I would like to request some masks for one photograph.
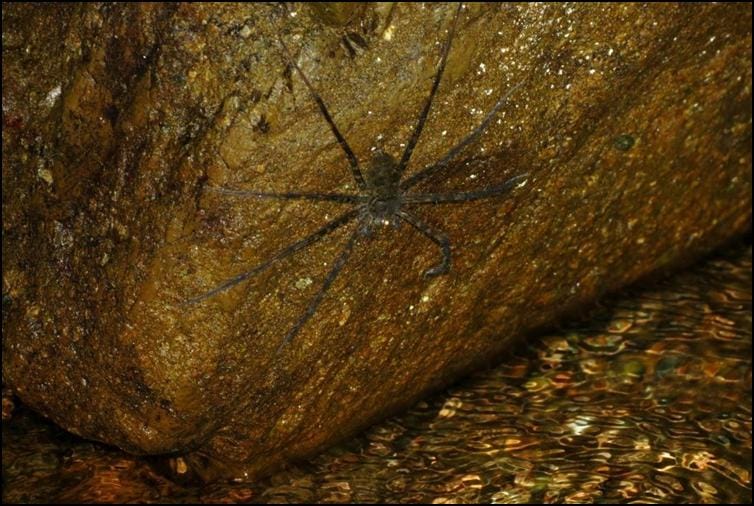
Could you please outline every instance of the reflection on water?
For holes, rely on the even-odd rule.
[[[419,404],[406,413],[373,427],[367,433],[262,483],[220,483],[205,487],[177,484],[158,473],[145,461],[70,435],[19,407],[3,428],[3,501],[108,502],[505,502],[751,502],[752,399],[751,380],[751,246],[743,246],[647,289],[635,289],[610,299],[594,310],[589,319],[532,341],[496,367]]]

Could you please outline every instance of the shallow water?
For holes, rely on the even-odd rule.
[[[410,411],[372,427],[369,431],[307,462],[259,483],[219,483],[208,486],[176,483],[158,471],[162,466],[74,437],[19,406],[3,427],[3,502],[11,502],[473,502],[751,502],[752,436],[752,380],[751,342],[752,246],[743,244],[711,258],[696,267],[650,286],[631,289],[602,302],[583,321],[575,322],[522,346],[497,366],[414,406]]]

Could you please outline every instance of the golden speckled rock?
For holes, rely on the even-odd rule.
[[[649,272],[693,258],[751,226],[751,6],[742,5],[470,5],[462,11],[445,74],[408,171],[409,175],[439,159],[475,127],[503,94],[520,84],[484,135],[447,167],[419,186],[420,191],[464,191],[489,188],[525,172],[529,178],[506,197],[453,205],[423,205],[415,213],[451,239],[453,258],[451,273],[426,280],[420,273],[438,261],[439,248],[409,226],[384,229],[357,242],[351,258],[313,316],[289,345],[279,346],[322,283],[354,227],[345,226],[304,251],[199,304],[186,303],[324,225],[349,206],[338,203],[249,199],[211,190],[218,187],[267,191],[355,192],[347,161],[299,76],[288,64],[277,38],[281,38],[328,105],[336,123],[363,163],[377,147],[399,158],[427,96],[454,11],[453,5],[387,4],[302,8],[261,5],[131,5],[41,6],[3,5],[3,379],[21,399],[69,430],[143,455],[182,451],[201,474],[267,473],[286,461],[313,453],[503,352],[516,337]]]

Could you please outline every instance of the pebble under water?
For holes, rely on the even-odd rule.
[[[476,375],[311,460],[257,483],[216,483],[206,486],[175,482],[158,471],[154,461],[132,457],[110,447],[74,437],[19,405],[10,414],[15,399],[3,395],[3,502],[425,502],[516,503],[539,502],[590,502],[733,503],[751,502],[752,434],[752,371],[751,344],[752,248],[747,244],[735,246],[693,268],[651,285],[631,288],[596,305],[586,318],[523,344],[495,368]]]

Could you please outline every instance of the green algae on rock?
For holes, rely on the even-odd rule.
[[[265,5],[123,5],[45,6],[5,4],[3,32],[3,291],[12,302],[3,315],[3,379],[23,401],[69,430],[141,454],[188,452],[188,462],[212,462],[201,471],[260,474],[331,444],[505,351],[514,338],[649,272],[692,259],[751,225],[751,9],[735,5],[656,6],[620,5],[470,5],[464,9],[444,79],[409,171],[432,163],[473,128],[507,88],[522,86],[488,132],[453,166],[422,186],[431,190],[489,187],[520,173],[532,174],[525,187],[509,199],[425,211],[423,218],[446,231],[453,245],[453,271],[427,282],[419,274],[435,261],[436,250],[405,228],[380,234],[359,250],[300,337],[281,355],[274,350],[317,288],[345,238],[342,233],[199,307],[184,302],[275,253],[294,239],[312,233],[339,210],[337,204],[238,201],[206,190],[215,185],[275,191],[347,191],[352,184],[341,152],[299,79],[291,72],[276,41],[282,38],[321,94],[359,158],[366,160],[373,147],[400,154],[427,93],[452,11],[450,5],[367,5],[343,14]]]

